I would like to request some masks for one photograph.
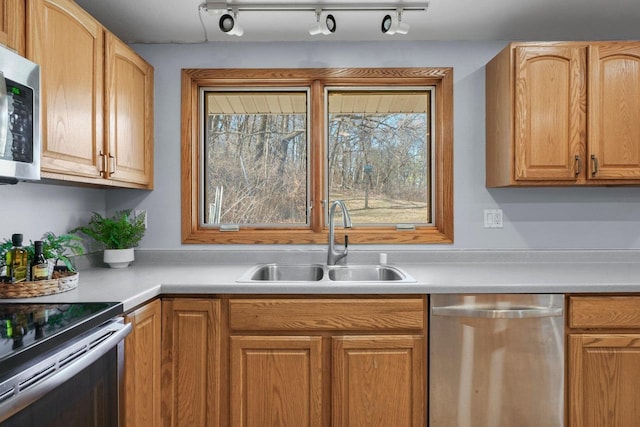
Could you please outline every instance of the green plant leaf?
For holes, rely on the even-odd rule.
[[[145,232],[144,221],[144,216],[132,217],[131,210],[117,211],[112,217],[105,217],[94,211],[87,225],[75,228],[69,233],[81,233],[104,245],[105,249],[124,249],[137,247]]]

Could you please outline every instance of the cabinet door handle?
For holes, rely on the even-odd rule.
[[[106,164],[106,158],[105,154],[101,151],[99,153],[99,166],[98,164],[99,169],[99,173],[104,177],[104,173],[105,175],[107,165]]]
[[[592,154],[591,157],[592,162],[593,166],[592,173],[591,172],[592,177],[595,177],[597,175],[599,167],[599,163],[597,158],[596,156]]]
[[[582,170],[582,161],[580,156],[579,155],[575,155],[576,169],[575,175],[578,176],[581,174]]]
[[[115,156],[111,155],[111,153],[109,153],[110,166],[108,176],[109,174],[109,177],[113,176],[113,175],[116,171],[116,160]]]

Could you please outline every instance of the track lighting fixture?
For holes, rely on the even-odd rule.
[[[316,35],[320,34],[327,35],[334,33],[336,30],[336,21],[332,14],[323,14],[321,10],[316,10],[316,23],[309,30],[309,35]]]
[[[244,33],[244,29],[239,25],[238,20],[238,12],[234,11],[232,16],[230,13],[228,13],[222,15],[219,20],[219,29],[224,33],[228,35],[242,36]]]
[[[400,34],[407,34],[409,30],[409,24],[402,22],[402,9],[397,9],[396,11],[395,20],[392,15],[388,14],[384,16],[381,25],[381,29],[382,33],[389,35]]]
[[[399,34],[407,34],[409,30],[409,25],[401,20],[403,13],[409,11],[426,11],[429,5],[429,0],[424,1],[414,0],[407,4],[402,0],[394,0],[387,3],[357,3],[339,0],[328,0],[301,3],[288,1],[266,0],[216,0],[202,3],[198,5],[199,17],[203,32],[205,41],[209,41],[205,24],[201,11],[206,12],[210,15],[220,16],[219,21],[219,30],[225,34],[240,36],[244,35],[244,30],[238,23],[238,12],[280,12],[303,11],[315,11],[316,23],[308,30],[310,35],[317,35],[321,34],[328,35],[336,32],[337,25],[333,13],[360,11],[388,11],[381,23],[381,32],[388,35]]]

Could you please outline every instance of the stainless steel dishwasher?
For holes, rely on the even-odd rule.
[[[430,312],[429,423],[430,427],[555,427],[564,425],[564,297],[560,294],[447,294],[430,296]]]

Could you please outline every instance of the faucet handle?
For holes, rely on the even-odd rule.
[[[348,235],[345,235],[344,245],[345,251],[348,247]]]

